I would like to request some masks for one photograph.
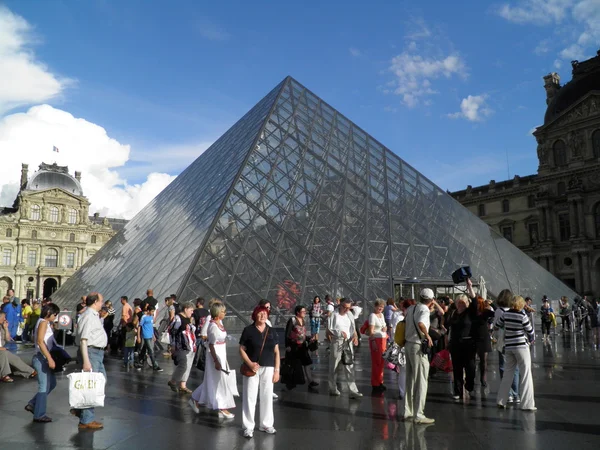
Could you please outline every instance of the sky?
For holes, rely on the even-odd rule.
[[[119,218],[131,218],[234,123],[287,75],[291,75],[445,190],[451,191],[533,173],[537,170],[536,144],[531,132],[542,123],[546,107],[542,76],[556,70],[564,83],[571,79],[571,60],[592,58],[600,47],[600,0],[427,1],[314,1],[296,2],[236,1],[90,0],[77,2],[66,0],[0,0],[0,206],[11,206],[17,194],[22,162],[30,165],[30,174],[42,162],[57,163],[82,172],[82,186],[91,203],[90,211]]]

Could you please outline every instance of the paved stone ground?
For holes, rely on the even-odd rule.
[[[241,434],[241,398],[234,411],[236,418],[230,421],[219,420],[215,414],[205,410],[196,416],[187,405],[187,397],[173,393],[166,384],[173,367],[169,359],[161,361],[164,373],[155,373],[148,369],[139,372],[122,370],[120,360],[108,358],[106,362],[109,377],[105,408],[98,409],[98,416],[105,424],[104,430],[93,432],[77,430],[77,419],[68,414],[67,380],[64,374],[59,375],[57,388],[50,396],[48,413],[55,421],[50,424],[35,424],[23,407],[36,390],[36,381],[19,380],[11,385],[0,383],[0,449],[59,449],[76,448],[121,449],[149,449],[186,448],[287,450],[313,448],[370,449],[554,449],[600,449],[600,351],[594,349],[588,336],[557,336],[550,346],[537,342],[533,351],[535,393],[538,412],[527,413],[512,409],[498,410],[495,406],[495,397],[499,383],[496,354],[491,355],[489,373],[489,394],[478,392],[477,397],[460,404],[451,400],[447,378],[437,375],[431,379],[426,414],[436,419],[436,425],[426,427],[400,422],[401,403],[398,399],[394,374],[386,372],[387,391],[384,396],[370,396],[368,347],[364,344],[358,352],[357,381],[365,397],[360,400],[349,400],[344,394],[336,398],[328,396],[326,383],[327,355],[322,346],[314,371],[322,383],[317,393],[311,393],[303,386],[289,392],[282,392],[282,385],[275,387],[281,398],[274,403],[277,435],[267,435],[256,431],[253,439],[247,440]],[[231,367],[239,367],[237,348],[232,340],[228,348]],[[194,368],[189,384],[193,390],[200,382],[203,374]],[[20,350],[26,360],[30,358],[32,350]]]

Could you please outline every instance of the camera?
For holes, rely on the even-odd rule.
[[[455,284],[458,284],[466,281],[467,279],[472,277],[472,273],[470,268],[469,266],[465,266],[458,269],[454,272],[452,274],[452,279]]]

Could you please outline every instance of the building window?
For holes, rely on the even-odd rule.
[[[74,268],[75,262],[75,253],[73,252],[68,252],[67,255],[67,263],[66,261],[67,268]]]
[[[570,221],[568,213],[563,213],[558,215],[559,229],[559,235],[561,241],[565,241],[569,240],[571,232],[570,227]]]
[[[37,231],[35,230],[34,229],[31,233],[31,238],[33,239],[37,239],[38,235]]]
[[[69,224],[76,224],[77,222],[77,212],[75,209],[71,209],[70,211],[69,209],[69,219],[68,217]]]
[[[31,208],[31,220],[38,221],[40,220],[40,206],[38,205],[33,205]]]
[[[529,195],[527,200],[528,202],[528,208],[535,208],[535,196],[533,195]]]
[[[57,223],[59,220],[59,211],[57,207],[51,207],[50,210],[50,222]]]
[[[6,232],[6,236],[7,238],[11,238],[12,236],[12,230],[11,228],[7,228]]]
[[[10,249],[5,249],[3,250],[2,259],[2,264],[5,266],[10,266],[11,264],[12,250]]]
[[[558,196],[562,196],[566,194],[566,186],[565,182],[562,182],[562,181],[557,184],[557,194]]]
[[[478,216],[481,217],[486,215],[485,206],[485,204],[479,204],[478,207]]]
[[[593,154],[595,158],[600,158],[600,130],[597,130],[593,132],[592,136],[592,140]]]
[[[512,242],[512,227],[508,226],[506,227],[502,227],[502,234],[505,239],[506,239],[510,242]]]
[[[559,140],[555,142],[553,147],[553,151],[555,166],[559,167],[566,166],[567,164],[566,147],[564,141]]]
[[[502,212],[504,213],[508,213],[510,210],[510,204],[508,199],[504,199],[502,202]]]
[[[37,250],[29,250],[28,253],[28,266],[33,267],[35,267],[37,263]]]
[[[45,267],[57,267],[58,265],[58,251],[54,249],[50,248],[46,250],[45,257]]]
[[[97,242],[97,237],[94,235],[92,235],[91,238],[91,242],[92,244],[96,244]]]
[[[530,245],[534,245],[538,243],[539,241],[539,236],[538,223],[530,223],[528,226],[529,237],[530,241]]]
[[[74,233],[70,233],[69,237],[69,241],[71,242],[75,242],[75,235]]]

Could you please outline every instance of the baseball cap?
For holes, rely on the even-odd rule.
[[[420,291],[420,297],[424,299],[432,299],[434,298],[434,294],[433,290],[429,288],[425,288]]]

